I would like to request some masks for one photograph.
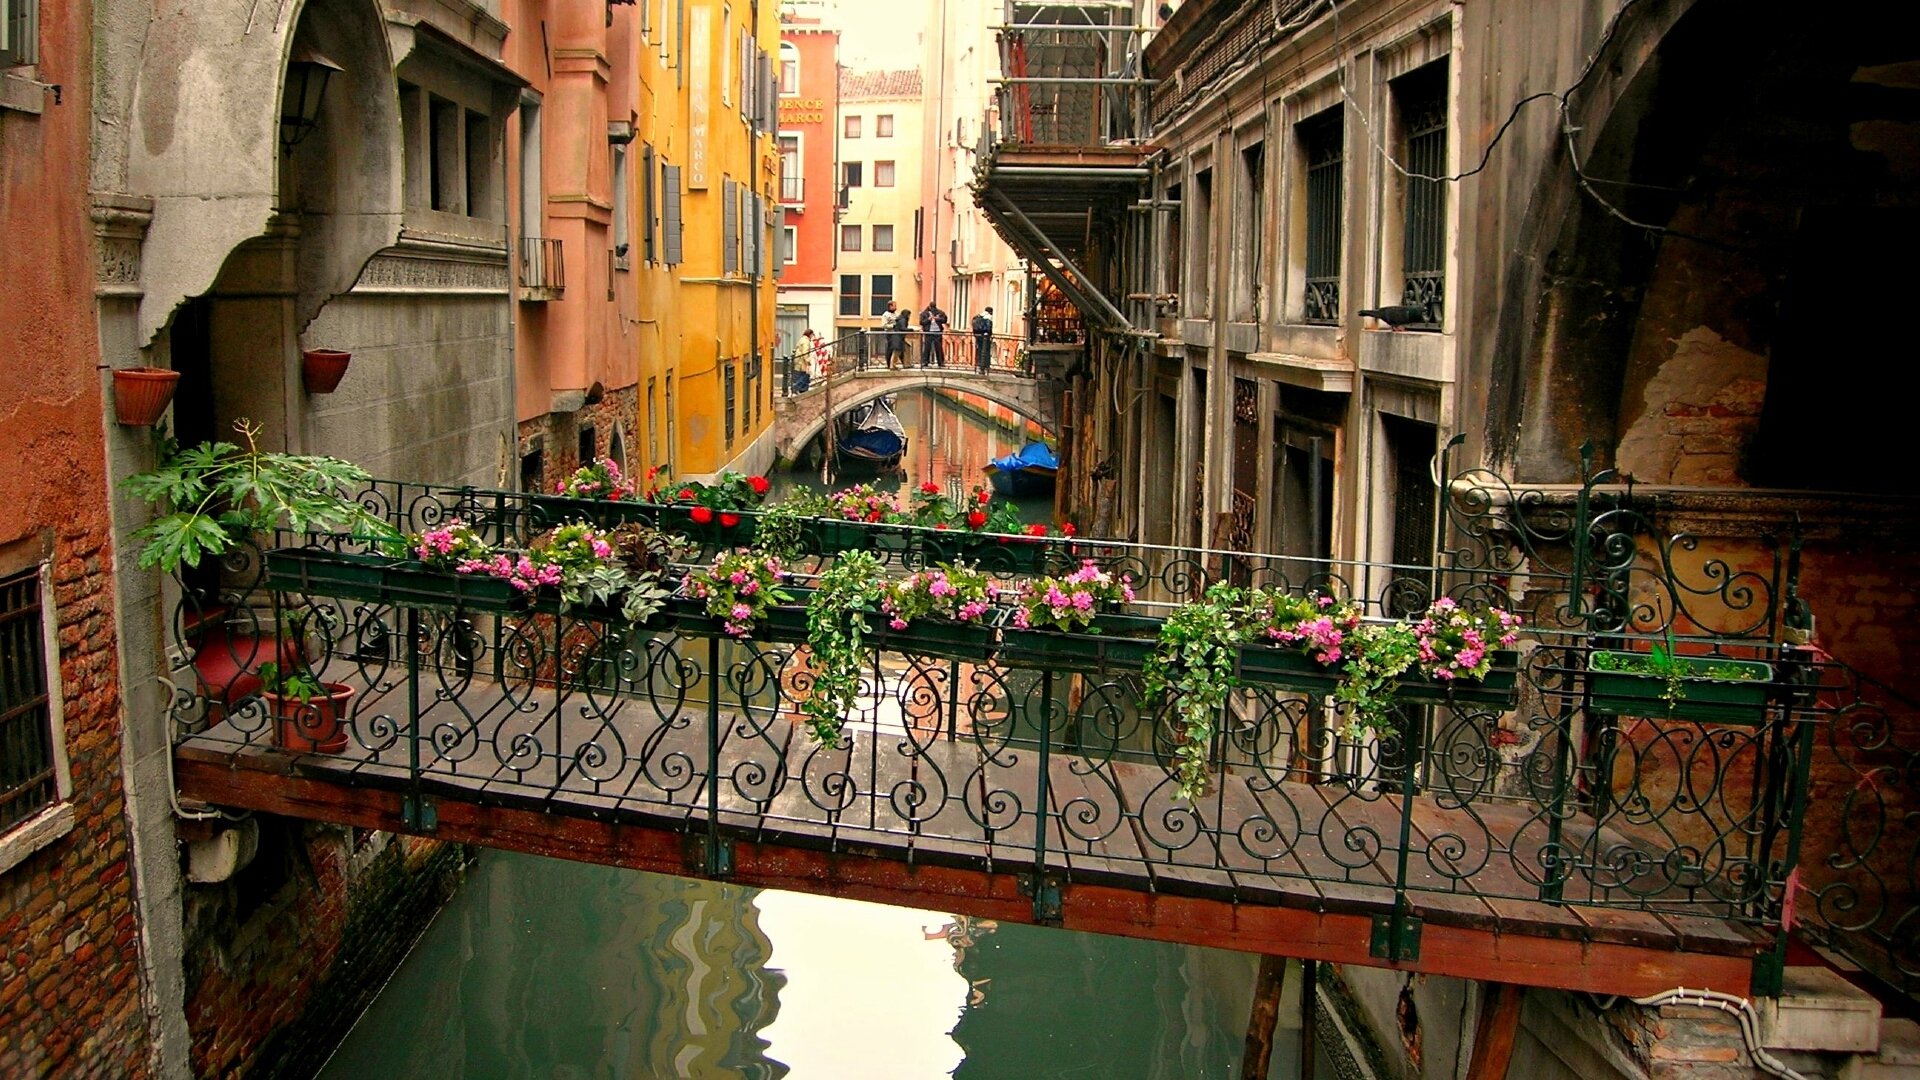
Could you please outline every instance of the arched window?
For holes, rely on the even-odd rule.
[[[780,94],[784,96],[799,94],[800,74],[800,54],[796,46],[789,42],[783,42],[780,47]]]
[[[628,465],[623,425],[617,421],[610,439],[608,455],[622,471],[626,473]]]

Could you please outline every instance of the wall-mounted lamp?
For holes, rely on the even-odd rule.
[[[326,88],[332,75],[345,69],[307,46],[297,46],[287,66],[280,122],[280,134],[283,150],[288,152],[317,126]]]

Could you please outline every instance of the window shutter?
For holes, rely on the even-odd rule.
[[[760,55],[761,85],[761,130],[767,132],[771,132],[777,129],[777,105],[778,91],[772,56],[763,50]]]
[[[666,265],[673,266],[683,263],[681,170],[679,166],[664,165],[662,170],[664,186],[664,213],[663,224],[665,259]]]
[[[733,273],[739,270],[736,245],[739,225],[737,200],[734,183],[730,180],[725,180],[723,187],[723,273]]]

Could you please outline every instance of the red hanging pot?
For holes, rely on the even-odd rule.
[[[351,358],[351,353],[326,349],[307,349],[302,352],[302,374],[305,387],[309,394],[324,394],[333,392],[343,378]]]
[[[175,393],[180,376],[178,371],[155,368],[113,369],[114,403],[117,421],[126,426],[149,426],[156,422],[168,406]]]

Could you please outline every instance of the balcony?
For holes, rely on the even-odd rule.
[[[544,302],[560,299],[564,291],[564,261],[562,243],[558,238],[522,237],[519,243],[519,282],[518,297],[521,301]]]
[[[780,183],[780,200],[788,209],[803,210],[804,200],[805,180],[804,176],[782,175]]]

